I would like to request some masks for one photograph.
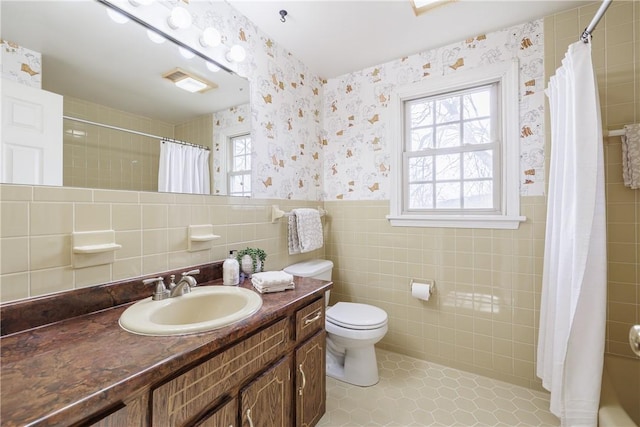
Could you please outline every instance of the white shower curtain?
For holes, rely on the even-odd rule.
[[[551,392],[550,411],[560,417],[563,426],[596,426],[603,364],[606,315],[606,237],[603,142],[597,85],[591,59],[591,44],[580,41],[570,45],[562,64],[550,81],[547,91],[550,105],[551,127],[551,157],[539,335],[537,353],[537,375],[543,380],[543,386]]]
[[[164,140],[160,142],[160,154],[158,180],[158,191],[163,192],[173,192],[197,194],[210,194],[209,151],[198,147],[175,143]]]

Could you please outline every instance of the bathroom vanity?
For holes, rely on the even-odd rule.
[[[190,335],[166,336],[145,336],[132,334],[119,327],[118,318],[130,303],[67,319],[39,327],[11,333],[1,339],[1,420],[4,425],[183,426],[314,426],[325,412],[325,367],[324,294],[331,286],[331,282],[295,277],[295,290],[262,295],[263,305],[256,314],[235,324],[216,330]],[[203,284],[217,286],[221,280]],[[251,284],[247,280],[242,286],[251,289]]]

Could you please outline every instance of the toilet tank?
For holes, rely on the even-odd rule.
[[[309,277],[322,280],[331,281],[333,264],[332,261],[319,259],[314,259],[306,261],[300,262],[284,268],[284,271],[290,274],[303,277]]]

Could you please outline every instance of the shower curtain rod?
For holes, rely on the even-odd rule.
[[[588,43],[592,33],[610,5],[613,0],[603,0],[603,2],[589,24],[585,29],[582,34],[580,38],[584,43]]]
[[[162,136],[155,135],[138,131],[105,124],[91,121],[70,116],[63,115],[63,119],[66,119],[100,127],[121,131],[142,136],[159,139],[166,141],[172,142],[183,145],[191,146],[199,148],[206,150],[210,150],[209,147],[199,145],[188,142]]]

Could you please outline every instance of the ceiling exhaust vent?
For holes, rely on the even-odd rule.
[[[180,88],[193,93],[202,93],[218,87],[216,84],[205,79],[194,75],[180,68],[177,68],[162,75],[162,77],[170,81]]]

